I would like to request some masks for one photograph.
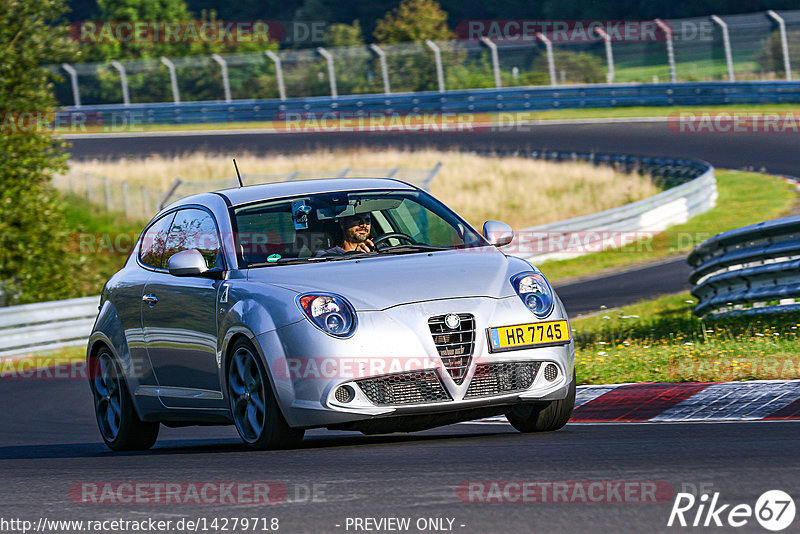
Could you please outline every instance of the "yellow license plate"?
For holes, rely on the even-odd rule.
[[[568,322],[564,320],[488,328],[488,334],[491,352],[497,352],[525,348],[562,345],[570,342],[570,331]]]

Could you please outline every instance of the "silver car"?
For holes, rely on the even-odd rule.
[[[527,262],[498,250],[514,238],[510,226],[493,220],[486,223],[481,234],[434,197],[410,184],[390,179],[341,179],[301,181],[249,186],[187,197],[165,208],[148,224],[122,269],[107,281],[86,354],[98,425],[105,443],[113,450],[150,448],[157,438],[159,426],[235,425],[244,443],[255,449],[288,448],[301,442],[305,429],[320,427],[375,433],[412,431],[502,414],[521,432],[550,431],[564,426],[572,413],[575,395],[574,348],[566,310],[541,272]],[[344,244],[355,235],[361,245],[354,251]]]

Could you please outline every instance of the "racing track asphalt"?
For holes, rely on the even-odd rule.
[[[231,427],[164,429],[154,450],[143,453],[112,454],[102,445],[94,420],[88,387],[84,379],[0,379],[0,404],[3,408],[0,442],[2,518],[101,519],[276,517],[281,519],[281,532],[322,534],[344,532],[345,517],[453,517],[455,533],[593,532],[655,533],[682,530],[666,526],[673,499],[655,504],[554,504],[526,503],[488,504],[460,501],[455,488],[466,481],[666,481],[675,492],[694,487],[720,492],[721,502],[753,504],[765,490],[784,489],[796,498],[800,468],[800,426],[795,422],[612,424],[569,424],[559,432],[541,435],[520,435],[506,424],[460,424],[415,434],[365,437],[353,433],[314,431],[296,451],[251,452],[244,449]],[[795,142],[790,135],[770,134],[692,135],[671,133],[664,124],[633,123],[629,124],[536,126],[527,132],[489,132],[456,135],[398,134],[277,135],[171,136],[73,140],[73,158],[118,157],[151,153],[171,154],[200,149],[232,154],[300,151],[321,146],[431,146],[464,148],[590,150],[701,158],[723,168],[764,167],[770,172],[799,175]],[[69,498],[75,483],[108,482],[276,481],[285,484],[291,497],[296,489],[320,483],[325,491],[322,502],[287,502],[270,506],[237,505],[81,504]],[[668,292],[687,279],[681,259],[630,275],[625,273],[604,278],[602,282],[582,282],[558,289],[572,313],[578,313],[579,299],[613,307],[618,294]],[[764,532],[753,520],[737,532]]]
[[[559,432],[537,435],[519,435],[508,424],[461,424],[409,435],[363,436],[354,433],[313,431],[299,451],[251,452],[242,447],[232,427],[164,429],[154,450],[140,453],[111,453],[102,445],[94,421],[89,390],[84,379],[16,379],[0,379],[0,400],[4,412],[0,437],[0,515],[37,521],[40,516],[52,519],[159,519],[243,517],[279,517],[282,533],[344,533],[345,517],[455,517],[455,532],[498,534],[540,532],[638,533],[675,532],[666,526],[675,492],[700,487],[720,492],[721,503],[754,503],[765,490],[782,489],[797,497],[797,481],[800,470],[800,422],[587,424],[569,424]],[[94,504],[80,502],[80,483],[175,483],[179,482],[277,482],[286,486],[290,498],[316,483],[325,495],[313,503],[301,499],[268,506],[244,504]],[[461,500],[455,488],[468,481],[599,481],[664,482],[669,484],[666,500],[656,503],[480,503]],[[738,532],[764,532],[752,522]]]

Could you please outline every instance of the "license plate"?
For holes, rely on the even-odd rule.
[[[570,340],[570,331],[568,322],[564,320],[553,321],[488,328],[488,334],[491,352],[499,352],[524,348],[553,346],[567,344]]]

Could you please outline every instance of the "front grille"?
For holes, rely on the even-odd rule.
[[[504,363],[486,363],[477,365],[475,372],[464,399],[499,395],[526,390],[532,385],[541,364],[540,362],[506,362]]]
[[[435,372],[431,370],[406,372],[355,381],[370,401],[377,405],[399,405],[432,403],[452,400],[450,396],[442,386],[441,382]]]
[[[450,329],[445,323],[445,315],[431,317],[428,322],[434,343],[445,367],[456,384],[462,384],[469,368],[474,347],[475,335],[475,321],[472,314],[458,314],[461,321],[459,326],[455,329]]]

